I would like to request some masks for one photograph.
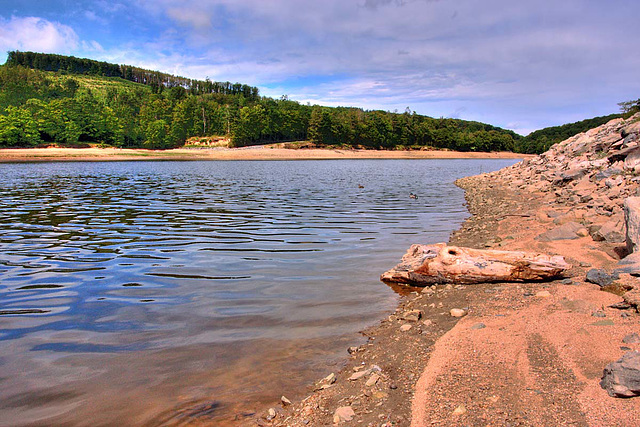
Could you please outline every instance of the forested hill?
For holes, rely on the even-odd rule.
[[[515,147],[516,151],[522,153],[542,153],[546,151],[553,145],[577,134],[602,125],[613,119],[622,117],[622,114],[613,114],[605,116],[601,116],[559,126],[549,127],[535,131],[523,138],[517,141]]]
[[[380,149],[408,149],[441,148],[465,151],[513,150],[522,137],[511,131],[478,122],[422,116],[408,110],[404,112],[368,111],[358,108],[338,108],[304,105],[286,98],[276,99],[259,96],[257,89],[245,85],[193,80],[157,72],[85,59],[27,52],[10,52],[7,63],[0,67],[0,146],[74,145],[80,143],[99,144],[126,147],[169,148],[183,145],[188,138],[226,137],[236,146],[285,141],[310,141],[318,145]]]
[[[70,56],[30,52],[10,51],[5,65],[10,67],[20,66],[38,70],[83,75],[90,75],[108,77],[117,77],[150,86],[154,92],[159,92],[166,88],[177,87],[185,88],[191,94],[197,95],[215,93],[219,94],[242,95],[247,99],[257,100],[259,96],[258,88],[238,83],[222,82],[213,82],[209,80],[196,80],[126,65],[121,65]]]

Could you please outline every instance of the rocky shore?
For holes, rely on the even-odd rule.
[[[546,282],[499,283],[472,285],[441,285],[422,288],[397,287],[404,295],[396,312],[364,332],[368,343],[348,349],[349,356],[340,372],[327,372],[327,377],[310,386],[308,397],[291,403],[286,398],[252,420],[250,425],[283,426],[361,425],[366,426],[474,426],[495,425],[532,426],[542,425],[615,426],[640,425],[640,398],[617,399],[602,374],[607,370],[623,369],[611,377],[613,382],[638,381],[634,358],[640,348],[638,303],[640,294],[637,202],[640,195],[640,114],[626,120],[615,120],[558,144],[544,154],[496,172],[462,179],[457,184],[465,190],[471,217],[452,235],[449,243],[465,247],[531,251],[563,256],[572,266],[562,279]],[[636,394],[625,385],[613,384],[624,393]]]

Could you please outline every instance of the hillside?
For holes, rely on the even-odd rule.
[[[610,115],[597,117],[563,125],[544,128],[533,132],[517,142],[515,148],[517,152],[530,154],[537,153],[542,153],[548,150],[551,146],[579,133],[585,132],[602,125],[614,119],[622,117],[622,114],[612,114]]]
[[[0,145],[5,147],[54,145],[101,144],[120,147],[168,148],[182,146],[188,138],[226,137],[235,146],[306,140],[320,147],[331,146],[379,149],[425,149],[436,148],[466,151],[513,151],[515,144],[521,137],[514,132],[478,122],[422,116],[407,109],[403,114],[342,107],[336,108],[306,105],[284,98],[276,99],[259,96],[257,89],[239,83],[200,81],[124,65],[111,64],[85,59],[29,52],[10,52],[8,62],[0,68]]]

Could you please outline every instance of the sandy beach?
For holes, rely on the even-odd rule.
[[[98,148],[38,148],[0,149],[0,162],[8,163],[13,162],[85,161],[137,161],[202,160],[322,160],[345,159],[436,159],[475,158],[524,158],[528,155],[506,152],[462,152],[438,150],[430,151],[399,151],[320,149],[296,149],[274,148],[267,146],[253,146],[255,147],[229,148],[153,150],[138,149]]]

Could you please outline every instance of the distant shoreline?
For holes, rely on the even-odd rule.
[[[455,159],[494,158],[515,159],[532,157],[525,154],[506,152],[464,152],[440,150],[425,151],[331,149],[296,149],[276,148],[261,146],[238,148],[220,148],[155,150],[137,149],[102,148],[32,148],[0,149],[0,163],[42,162],[63,161],[164,161],[175,160],[193,161],[202,160],[324,160],[347,159]]]

